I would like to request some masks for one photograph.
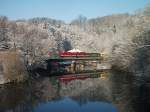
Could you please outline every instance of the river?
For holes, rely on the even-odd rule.
[[[15,84],[8,84],[0,86],[0,112],[150,112],[150,83],[146,79],[139,77],[135,76],[132,74],[116,72],[108,71],[110,72],[103,72],[103,77],[97,77],[80,79],[72,80],[62,80],[61,77],[42,77],[28,81],[23,83]]]

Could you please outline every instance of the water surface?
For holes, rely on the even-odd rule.
[[[102,77],[97,77],[73,80],[62,81],[60,77],[42,77],[24,83],[18,84],[9,84],[0,86],[0,112],[57,112],[149,112],[150,96],[150,87],[149,83],[140,77],[136,77],[131,74],[114,72],[104,72]]]

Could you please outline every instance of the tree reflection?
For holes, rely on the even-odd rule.
[[[145,110],[145,109],[149,110],[150,92],[150,86],[144,82],[143,81],[141,85],[141,82],[138,82],[136,77],[132,77],[132,75],[130,74],[118,73],[112,73],[112,74],[108,72],[106,76],[108,77],[104,78],[88,78],[84,80],[73,80],[67,83],[64,83],[60,81],[58,77],[51,77],[53,78],[45,77],[34,80],[29,81],[25,83],[17,84],[9,84],[1,86],[0,87],[0,111],[5,112],[9,111],[12,112],[28,112],[32,111],[36,108],[42,104],[47,104],[51,102],[59,102],[67,97],[71,99],[82,107],[82,106],[90,103],[91,102],[105,102],[110,103],[118,107],[119,112],[150,112]]]

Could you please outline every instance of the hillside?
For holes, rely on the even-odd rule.
[[[93,52],[104,53],[108,55],[110,63],[117,68],[124,70],[135,71],[140,68],[134,63],[138,63],[139,66],[144,66],[146,64],[149,59],[140,61],[143,59],[147,59],[141,56],[141,51],[145,57],[149,57],[148,50],[149,52],[149,48],[147,47],[139,51],[139,46],[145,45],[149,45],[150,25],[150,7],[147,7],[140,12],[133,14],[119,14],[102,17],[95,18],[91,19],[86,19],[86,17],[82,16],[74,20],[69,24],[64,23],[63,21],[46,18],[34,18],[27,20],[23,20],[11,21],[6,17],[0,16],[0,46],[1,50],[8,49],[12,49],[17,50],[21,53],[26,65],[29,65],[40,59],[48,54],[48,51],[65,51],[69,50],[73,48],[77,48],[83,51],[88,52]],[[140,65],[140,62],[144,64]],[[145,63],[143,61],[147,61]],[[145,70],[146,68],[142,68]]]

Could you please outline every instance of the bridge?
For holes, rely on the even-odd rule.
[[[86,57],[75,56],[77,57],[72,56],[68,57],[60,57],[56,56],[54,57],[46,57],[45,60],[50,60],[50,61],[54,60],[58,60],[62,61],[65,60],[63,61],[72,60],[94,60],[92,61],[96,60],[98,61],[102,60],[102,57],[100,56],[93,56],[95,57],[91,56],[88,57],[84,56]]]
[[[49,53],[49,58],[48,56],[47,60],[101,60],[102,57],[100,53],[93,53],[79,52],[63,52],[59,53],[53,54],[55,53]]]
[[[63,74],[61,75],[67,74],[82,73],[93,72],[97,72],[109,69],[108,67],[103,67],[102,63],[103,57],[103,55],[99,53],[95,53],[77,52],[63,52],[59,53],[49,52],[47,57],[43,58],[39,63],[40,64],[36,64],[33,67],[36,73],[37,71],[35,70],[37,70],[43,74],[43,69],[46,73],[47,74],[54,75],[58,75]],[[38,65],[38,67],[35,66]]]
[[[45,58],[45,62],[49,65],[47,65],[47,69],[49,69],[51,74],[58,73],[75,73],[79,72],[79,73],[83,72],[92,71],[97,71],[98,69],[98,64],[100,64],[102,59],[102,57],[100,53],[93,53],[77,52],[63,52],[61,53],[57,53],[55,54],[49,53],[49,57]]]

